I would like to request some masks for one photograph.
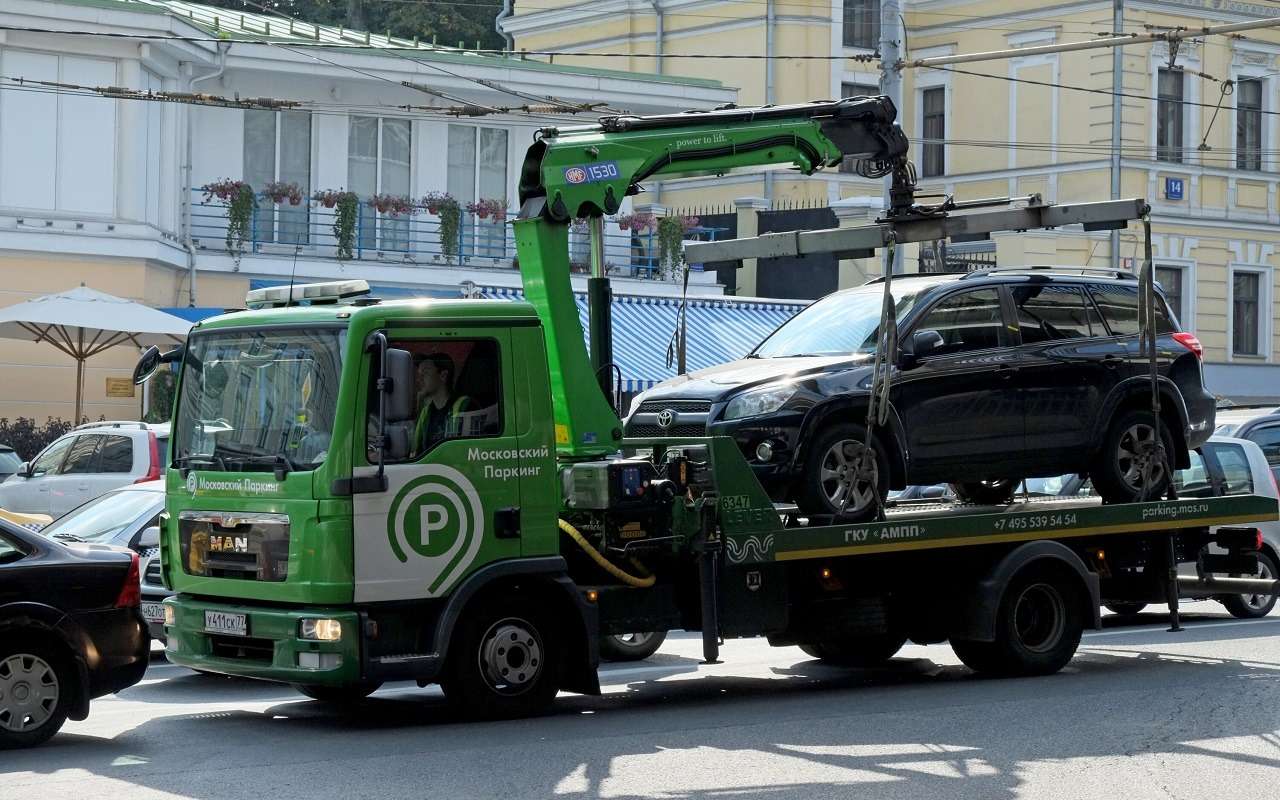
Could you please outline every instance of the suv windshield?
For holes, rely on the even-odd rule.
[[[874,352],[883,299],[883,285],[873,284],[852,291],[832,294],[812,304],[787,321],[757,347],[751,356],[762,358],[839,355]],[[920,293],[934,285],[929,282],[913,280],[896,282],[891,287],[897,316],[900,320],[912,307]]]
[[[327,457],[335,414],[345,329],[282,329],[222,330],[192,335],[184,361],[177,410],[172,429],[174,466],[227,471],[273,471],[278,468],[311,470]]]

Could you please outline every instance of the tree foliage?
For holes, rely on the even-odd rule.
[[[427,42],[435,37],[441,46],[456,46],[460,41],[473,48],[478,41],[483,49],[502,49],[504,42],[494,29],[494,22],[502,7],[502,0],[474,0],[469,4],[431,0],[200,0],[207,5],[252,13],[277,12],[308,22],[332,25],[343,25],[352,29],[384,33],[389,30],[393,36],[411,39],[416,36]]]

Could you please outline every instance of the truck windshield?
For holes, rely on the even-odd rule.
[[[345,330],[281,328],[260,330],[218,330],[191,336],[180,382],[180,393],[172,430],[174,466],[205,470],[244,471],[310,470],[323,462],[328,453],[336,407]]]
[[[753,357],[766,358],[843,355],[874,352],[883,299],[883,285],[873,284],[850,291],[832,294],[805,308],[781,326],[754,350]],[[931,282],[913,281],[894,282],[891,288],[897,315],[900,320],[914,304],[919,293],[930,287]]]

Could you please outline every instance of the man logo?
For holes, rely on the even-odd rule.
[[[656,420],[657,424],[660,428],[667,429],[674,425],[676,421],[676,413],[670,409],[665,409],[658,414]]]
[[[196,496],[198,489],[198,478],[195,472],[190,472],[187,477],[186,482],[186,488],[192,497]]]
[[[565,180],[571,184],[579,184],[584,183],[587,179],[587,173],[585,169],[581,167],[570,167],[565,170]]]
[[[474,559],[480,547],[485,525],[483,508],[477,490],[461,472],[443,465],[426,465],[415,479],[406,484],[393,501],[387,521],[387,533],[392,553],[402,563],[408,563],[411,557],[422,559],[429,592],[435,593],[461,575]]]

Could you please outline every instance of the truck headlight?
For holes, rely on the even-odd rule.
[[[319,641],[340,641],[342,634],[342,628],[340,620],[324,618],[302,618],[299,625],[299,638],[304,640]]]
[[[768,387],[742,393],[730,400],[723,415],[723,419],[728,420],[756,416],[777,411],[796,393],[797,389],[794,385]]]
[[[163,623],[165,627],[173,627],[176,623],[176,613],[174,607],[166,603],[163,607],[164,620]]]

